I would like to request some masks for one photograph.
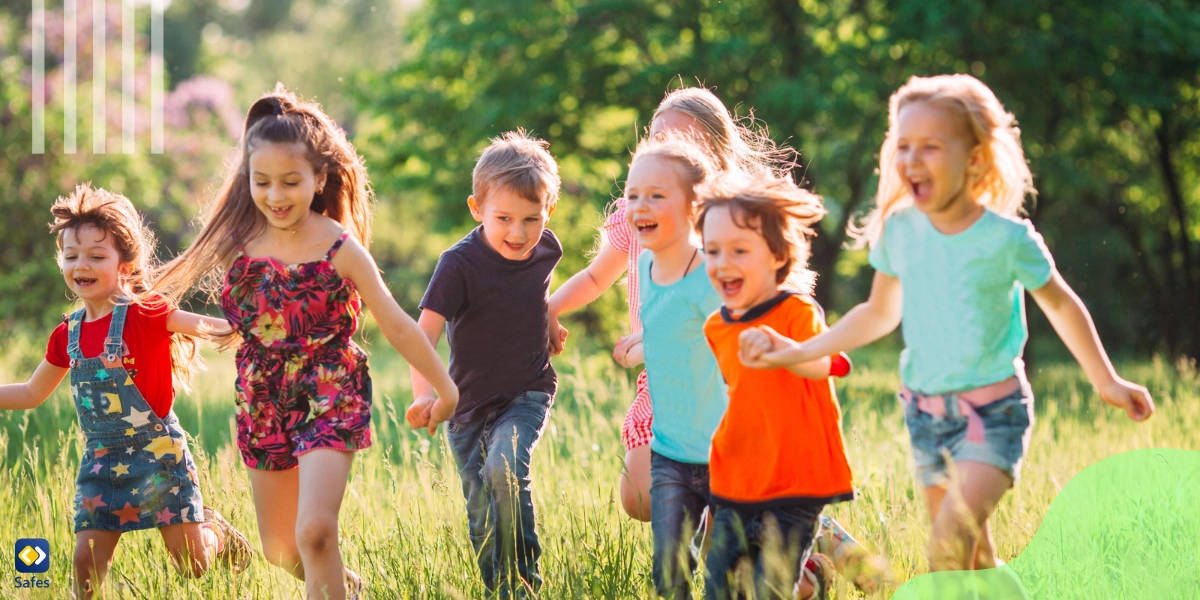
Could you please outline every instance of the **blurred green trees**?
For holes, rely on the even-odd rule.
[[[1200,85],[1200,6],[1182,1],[1138,2],[1123,0],[1009,3],[940,0],[658,1],[622,0],[533,3],[499,0],[486,3],[450,0],[425,4],[406,28],[412,42],[411,59],[390,71],[365,76],[358,108],[376,188],[396,188],[422,202],[435,229],[463,222],[467,211],[457,200],[468,193],[470,165],[487,137],[522,125],[547,138],[560,161],[581,166],[565,179],[570,201],[582,201],[598,212],[615,192],[631,147],[666,90],[681,85],[709,85],[730,106],[767,122],[775,140],[789,143],[803,152],[802,178],[825,198],[831,213],[813,250],[820,299],[840,311],[866,296],[862,254],[843,252],[847,219],[870,206],[889,95],[911,75],[971,72],[989,84],[1018,118],[1040,195],[1028,208],[1067,277],[1088,303],[1109,345],[1200,355]]]
[[[864,298],[869,277],[863,253],[844,251],[846,222],[871,205],[888,96],[911,75],[971,72],[990,85],[1019,120],[1039,194],[1028,210],[1056,256],[1059,269],[1087,302],[1110,349],[1200,356],[1200,8],[1187,0],[994,3],[977,0],[747,0],[742,2],[598,0],[517,1],[298,0],[173,0],[165,13],[168,84],[184,119],[168,126],[168,154],[151,156],[141,136],[138,154],[90,154],[90,64],[79,58],[79,154],[64,155],[59,47],[48,46],[47,153],[30,154],[29,3],[0,3],[0,208],[6,212],[5,243],[0,249],[0,320],[6,325],[51,322],[66,304],[44,228],[51,200],[85,179],[124,192],[147,211],[170,252],[186,245],[191,234],[188,221],[221,174],[221,156],[231,148],[245,106],[277,81],[323,104],[351,134],[367,161],[378,200],[373,250],[396,296],[411,309],[421,294],[438,253],[472,225],[465,204],[473,161],[490,136],[521,126],[548,140],[565,176],[563,200],[551,223],[568,248],[557,282],[585,266],[603,207],[619,193],[629,153],[665,91],[683,85],[707,85],[741,115],[754,114],[774,136],[803,152],[799,178],[824,197],[831,211],[813,248],[820,300],[837,312]],[[575,319],[602,343],[624,328],[623,304],[614,292]],[[119,90],[119,51],[110,48],[109,89]],[[145,54],[146,23],[139,21],[139,70]],[[120,135],[119,113],[107,127],[108,137]],[[1047,327],[1034,312],[1034,329]],[[81,21],[90,12],[80,0]]]

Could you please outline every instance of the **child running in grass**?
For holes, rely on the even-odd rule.
[[[363,303],[372,310],[383,336],[438,390],[434,414],[449,416],[459,395],[437,353],[387,290],[367,247],[370,237],[370,197],[363,163],[341,129],[314,104],[304,103],[280,86],[254,103],[247,115],[239,154],[193,246],[168,265],[157,285],[168,290],[185,290],[215,271],[224,275],[219,299],[227,320],[242,340],[237,352],[237,444],[251,483],[264,554],[269,561],[305,582],[308,598],[357,598],[364,586],[361,577],[343,565],[338,538],[338,518],[355,452],[370,447],[372,392],[365,353],[352,341]]]
[[[1034,192],[1014,121],[987,86],[967,74],[912,79],[891,97],[888,132],[881,151],[877,207],[854,233],[860,244],[871,244],[870,262],[877,270],[868,300],[850,311],[827,332],[800,343],[762,326],[769,343],[757,343],[745,349],[745,364],[770,369],[802,363],[833,352],[854,349],[880,338],[901,324],[906,346],[900,360],[901,392],[917,473],[932,525],[927,557],[933,571],[979,569],[999,565],[987,521],[1006,492],[1017,481],[1028,447],[1033,419],[1033,400],[1020,357],[1027,337],[1023,292],[1028,289],[1105,401],[1140,422],[1156,410],[1146,389],[1119,378],[1109,361],[1085,307],[1060,276],[1042,239],[1027,220],[1016,218],[1026,195]],[[945,455],[952,457],[958,477],[949,477]]]
[[[673,600],[690,599],[691,577],[697,561],[689,550],[689,542],[709,502],[709,448],[712,435],[727,406],[726,388],[714,358],[703,338],[703,320],[720,306],[720,299],[704,275],[704,259],[692,236],[695,189],[716,171],[709,157],[689,134],[669,134],[640,142],[631,163],[625,189],[626,218],[644,252],[639,256],[638,271],[641,283],[639,315],[643,326],[642,342],[654,412],[650,475],[651,526],[653,535],[652,575],[658,595]]]
[[[703,88],[681,88],[668,94],[657,108],[651,121],[650,134],[656,136],[673,131],[696,135],[711,156],[716,172],[740,171],[758,176],[785,175],[794,163],[794,150],[776,146],[762,131],[739,122],[710,90]],[[627,218],[627,202],[623,198],[616,201],[602,228],[602,243],[598,253],[589,266],[569,279],[550,298],[551,331],[564,333],[550,336],[556,352],[561,351],[565,330],[558,325],[559,316],[593,302],[625,273],[631,333],[619,341],[613,353],[614,359],[624,367],[633,368],[644,362],[641,321],[638,314],[641,285],[637,264],[642,248]],[[622,427],[622,439],[626,447],[625,466],[619,485],[622,507],[629,516],[642,521],[651,521],[650,484],[650,464],[653,412],[647,372],[643,370],[637,379],[635,400],[629,408]],[[868,551],[831,517],[822,514],[821,534],[818,539],[819,554],[809,568],[823,580],[831,576],[830,562],[824,556],[832,558],[832,565],[868,594],[877,590],[886,561]]]
[[[155,239],[130,201],[121,195],[83,185],[53,205],[51,233],[57,234],[58,262],[68,288],[83,304],[52,332],[45,357],[27,383],[0,386],[0,410],[26,410],[40,406],[69,372],[71,390],[86,443],[76,484],[74,525],[77,539],[73,562],[75,595],[89,599],[101,589],[122,533],[157,527],[174,567],[189,578],[203,575],[215,559],[229,564],[236,572],[245,568],[252,554],[247,540],[216,512],[203,505],[196,469],[184,433],[173,411],[175,381],[186,387],[200,363],[194,338],[228,328],[222,320],[178,310],[176,302],[147,292]]]
[[[541,551],[532,496],[531,457],[549,419],[558,380],[550,361],[547,301],[552,272],[562,256],[562,245],[546,225],[558,202],[560,183],[557,164],[547,150],[548,144],[518,131],[493,139],[475,165],[468,207],[479,226],[441,255],[421,305],[420,328],[434,346],[447,326],[451,355],[450,372],[462,395],[454,414],[442,413],[422,372],[412,371],[414,401],[405,416],[413,427],[433,427],[448,417],[447,434],[462,483],[472,547],[488,595],[528,597],[537,593],[543,581],[538,568]]]
[[[761,177],[749,184],[738,178],[725,178],[706,189],[696,228],[702,232],[707,275],[724,305],[707,319],[703,329],[729,388],[729,405],[712,439],[709,482],[715,510],[711,546],[707,559],[706,598],[723,600],[734,597],[792,598],[818,529],[820,512],[828,504],[853,499],[852,479],[841,433],[841,415],[830,374],[832,362],[846,360],[841,355],[769,370],[749,369],[740,362],[746,352],[771,343],[761,328],[769,327],[788,339],[805,340],[826,329],[822,308],[810,297],[816,276],[806,268],[812,227],[826,213],[820,200],[785,178]],[[799,598],[825,598],[825,582],[811,576],[811,590],[800,593]],[[750,580],[738,576],[752,573]]]

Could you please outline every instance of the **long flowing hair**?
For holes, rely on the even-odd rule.
[[[968,193],[981,204],[1002,215],[1013,216],[1020,214],[1026,196],[1036,196],[1031,174],[1021,146],[1020,133],[1013,115],[1006,111],[991,89],[973,76],[959,74],[928,77],[913,77],[891,96],[889,103],[889,128],[880,153],[879,173],[880,179],[876,197],[876,207],[857,225],[850,225],[849,234],[857,248],[874,243],[882,233],[887,217],[912,204],[909,188],[895,167],[899,114],[904,107],[917,103],[929,103],[962,119],[965,128],[982,154],[983,167],[980,175],[971,182]]]
[[[210,301],[217,301],[224,272],[232,261],[238,245],[254,238],[263,232],[267,225],[266,218],[255,205],[250,192],[249,159],[256,146],[266,143],[302,144],[315,172],[326,174],[327,179],[321,193],[314,195],[311,210],[337,221],[357,237],[364,247],[369,247],[373,195],[369,187],[364,162],[341,129],[316,104],[305,102],[278,83],[275,90],[256,101],[247,113],[241,142],[220,190],[202,212],[200,233],[190,247],[160,269],[153,288],[165,294],[179,296],[196,286],[208,293]]]
[[[751,175],[788,175],[798,164],[798,152],[785,145],[777,145],[768,135],[765,127],[751,115],[737,119],[713,92],[703,87],[684,87],[668,93],[654,112],[654,119],[667,111],[673,111],[690,116],[703,127],[710,154],[716,162],[720,171],[742,171]]]

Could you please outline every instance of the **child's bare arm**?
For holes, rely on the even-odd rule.
[[[167,329],[174,333],[179,333],[205,339],[210,339],[214,336],[228,334],[231,330],[226,320],[181,310],[173,310],[167,318]]]
[[[1129,382],[1119,377],[1106,354],[1087,309],[1055,269],[1047,284],[1036,290],[1030,290],[1031,294],[1065,344],[1080,364],[1089,380],[1096,388],[1104,401],[1127,412],[1128,416],[1135,421],[1141,421],[1150,417],[1155,411],[1154,403],[1146,388]]]
[[[458,402],[458,390],[433,346],[425,334],[413,319],[401,309],[386,287],[372,258],[356,239],[348,238],[341,250],[334,258],[334,267],[346,278],[353,282],[364,303],[372,312],[381,331],[389,342],[405,359],[416,372],[436,390],[438,397],[438,407],[443,413],[448,408],[451,415]],[[430,428],[436,430],[436,422],[431,422]]]
[[[739,357],[745,365],[751,356],[758,356],[771,351],[774,346],[781,345],[784,341],[796,343],[767,326],[745,329],[739,336]],[[830,376],[832,361],[830,357],[826,356],[815,360],[784,365],[788,370],[801,377],[809,379],[824,379]]]
[[[575,310],[592,302],[615,283],[626,270],[627,255],[609,244],[605,244],[592,262],[583,270],[573,276],[553,293],[549,300],[549,312],[553,315],[558,315]]]
[[[442,338],[442,333],[446,325],[446,318],[426,308],[421,311],[421,316],[416,320],[416,324],[432,347],[437,348],[439,342]],[[413,377],[413,399],[419,402],[424,398],[433,401],[433,386],[412,367]]]
[[[24,410],[38,407],[45,401],[70,370],[56,366],[43,359],[27,383],[0,385],[0,410]]]
[[[548,306],[551,349],[553,354],[559,354],[563,348],[563,339],[559,333],[558,317],[562,314],[575,310],[592,302],[616,282],[627,267],[627,255],[609,244],[604,244],[594,260],[583,270],[574,275],[551,295]]]
[[[798,363],[814,361],[863,346],[880,338],[894,330],[900,323],[902,312],[902,288],[898,278],[876,271],[868,300],[850,310],[829,330],[802,343],[780,336],[773,339],[772,349],[742,356],[743,363],[753,368],[776,368]]]

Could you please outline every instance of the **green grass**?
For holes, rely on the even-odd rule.
[[[603,351],[556,358],[561,387],[550,424],[534,455],[535,498],[543,547],[544,598],[651,598],[649,527],[623,517],[616,494],[624,453],[619,434],[625,410],[633,396],[632,374],[618,369]],[[410,397],[407,367],[387,344],[368,345],[376,393],[373,426],[376,444],[357,458],[341,516],[341,546],[347,565],[365,575],[372,598],[475,598],[483,596],[468,542],[460,485],[442,433],[433,438],[407,428],[402,415]],[[1026,548],[1061,487],[1088,465],[1130,449],[1149,448],[1200,449],[1200,381],[1193,367],[1156,361],[1120,365],[1123,376],[1150,387],[1160,411],[1150,422],[1138,425],[1100,402],[1073,363],[1043,365],[1031,378],[1037,398],[1037,422],[1022,479],[1001,504],[993,520],[998,553],[1009,561]],[[861,497],[857,501],[835,506],[830,512],[867,546],[888,556],[904,581],[928,571],[922,553],[928,526],[910,475],[908,439],[894,396],[896,355],[884,349],[855,354],[856,371],[839,387],[847,444]],[[0,597],[59,598],[67,594],[74,536],[71,527],[73,487],[82,444],[66,384],[43,406],[33,411],[0,413],[0,488],[11,491],[0,505],[0,522],[8,523],[0,548],[10,548],[17,537],[47,537],[52,545],[51,592],[17,592],[10,578],[0,583]],[[257,544],[250,488],[232,443],[233,358],[212,355],[192,394],[178,397],[175,410],[193,440],[206,503],[218,508]],[[122,538],[110,580],[124,598],[301,598],[302,585],[258,557],[245,574],[235,577],[220,568],[197,580],[184,580],[171,571],[155,532],[135,532]],[[36,362],[38,344],[15,339],[0,360],[0,381],[23,380]],[[832,594],[837,599],[860,597],[847,583],[838,580]]]

